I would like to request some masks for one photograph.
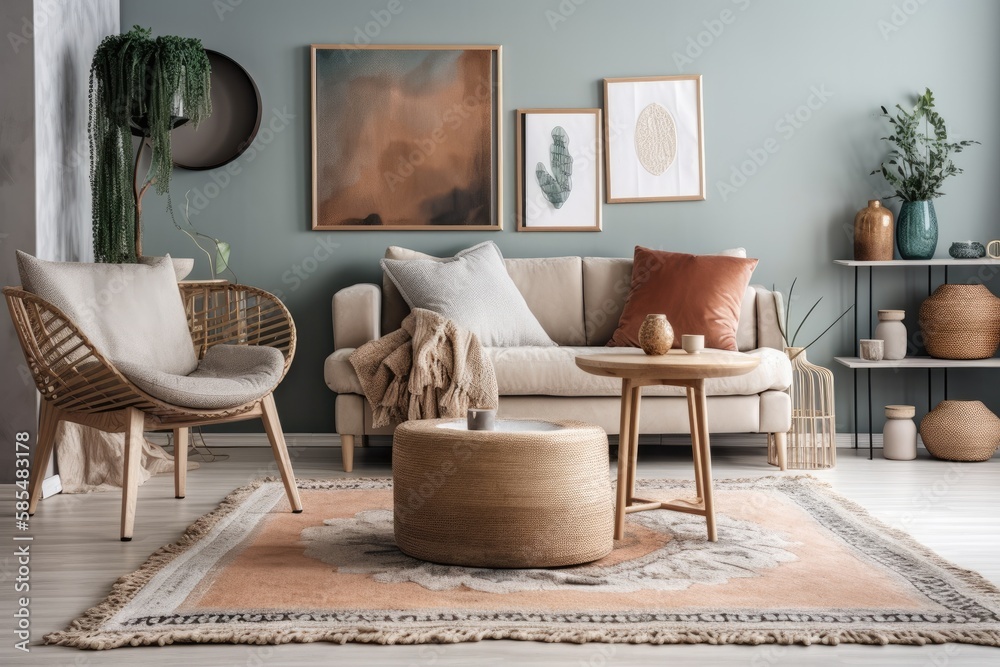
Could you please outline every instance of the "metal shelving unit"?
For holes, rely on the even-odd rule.
[[[948,394],[948,370],[952,368],[1000,368],[1000,358],[966,361],[937,359],[925,356],[907,357],[901,360],[873,362],[859,358],[858,342],[860,338],[858,308],[861,269],[868,268],[868,339],[873,335],[875,311],[873,304],[873,277],[875,268],[927,268],[928,296],[933,292],[933,268],[944,267],[944,283],[948,283],[950,266],[994,266],[1000,268],[1000,260],[987,258],[964,260],[950,259],[875,261],[835,260],[834,264],[854,268],[854,324],[855,344],[854,357],[835,357],[835,361],[853,370],[854,390],[854,448],[858,447],[859,432],[858,385],[858,370],[866,370],[868,409],[868,431],[869,459],[873,458],[873,441],[871,375],[872,370],[891,370],[926,369],[928,381],[928,410],[932,409],[932,379],[934,370],[942,370],[945,399]]]

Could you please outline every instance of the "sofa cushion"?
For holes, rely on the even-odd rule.
[[[499,248],[492,242],[485,242],[464,250],[448,260],[400,260],[382,259],[381,265],[410,307],[427,309],[453,320],[456,324],[477,335],[484,346],[555,346],[528,307],[507,271]]]
[[[383,271],[382,286],[382,299],[381,332],[384,335],[399,329],[403,320],[409,314],[410,309],[394,283],[387,273]],[[437,261],[443,261],[444,259],[414,250],[396,246],[391,246],[386,249],[384,258],[394,260],[408,260],[419,259]]]
[[[548,258],[505,258],[504,263],[508,273],[530,309],[548,336],[559,345],[586,345],[583,310],[583,260],[579,256]],[[398,329],[411,310],[390,277],[383,271],[381,331],[383,335]],[[413,250],[391,245],[385,252],[385,259],[400,260],[422,259],[441,262],[445,259]]]
[[[119,363],[118,368],[134,384],[150,395],[172,405],[200,409],[223,409],[235,407],[257,400],[271,392],[281,379],[284,366],[284,357],[281,351],[273,347],[234,345],[217,345],[208,349],[204,357],[193,372],[187,375],[170,374],[146,365],[130,363]]]
[[[586,345],[584,328],[582,258],[573,257],[533,258],[506,258],[505,263],[508,273],[530,309],[550,338],[559,345]]]
[[[633,258],[583,257],[582,262],[585,335],[585,345],[605,346],[616,331],[631,285]],[[737,338],[739,351],[747,351],[756,348],[755,291],[748,287],[741,309]],[[720,251],[719,255],[745,258],[747,253],[743,247]]]
[[[622,354],[635,353],[636,349],[595,347],[552,347],[548,348],[491,348],[486,351],[494,365],[500,395],[561,396],[620,396],[621,380],[593,375],[580,370],[575,363],[575,358],[582,354]],[[705,383],[708,395],[754,395],[769,390],[786,391],[791,383],[791,365],[784,353],[769,347],[748,352],[761,359],[760,365],[749,374],[730,378],[710,379]],[[328,387],[336,393],[363,394],[361,386],[348,359],[353,350],[341,349],[330,355],[325,362],[324,375]],[[651,396],[684,396],[683,388],[660,386],[643,388],[643,394]]]
[[[500,395],[589,396],[615,396],[621,394],[621,379],[593,375],[578,368],[575,363],[576,356],[591,354],[626,354],[638,352],[634,348],[577,347],[523,348],[491,348],[486,351],[494,366]],[[771,390],[783,391],[789,388],[792,378],[791,364],[784,353],[771,348],[762,348],[747,353],[760,358],[760,364],[750,373],[738,376],[705,380],[707,395],[749,395]],[[681,387],[652,386],[643,388],[643,394],[653,396],[685,396],[685,389]]]
[[[168,256],[147,264],[112,264],[44,261],[18,250],[17,261],[23,288],[47,301],[63,312],[90,341],[99,352],[115,365],[128,364],[143,366],[168,374],[187,375],[197,367],[198,362],[172,263]]]
[[[706,348],[737,351],[736,334],[743,300],[753,271],[759,260],[720,256],[696,255],[659,251],[636,246],[631,286],[618,326],[608,345],[619,347],[638,347],[639,328],[648,313],[665,313],[674,330],[674,347],[680,347],[683,334],[704,334]]]

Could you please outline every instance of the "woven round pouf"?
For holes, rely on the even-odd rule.
[[[926,448],[934,456],[941,459],[957,461],[984,461],[990,459],[1000,445],[1000,419],[995,415],[980,401],[945,400],[941,402],[921,420],[920,433]]]
[[[463,420],[436,420],[409,421],[397,427],[393,440],[394,531],[397,544],[404,553],[419,559],[444,564],[500,568],[558,567],[589,562],[606,556],[613,549],[613,498],[610,483],[607,434],[599,427],[575,421],[550,422],[523,420],[498,420],[494,431],[468,431]]]

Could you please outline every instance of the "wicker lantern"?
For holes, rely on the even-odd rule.
[[[790,392],[792,412],[792,425],[787,437],[787,469],[821,469],[834,467],[836,463],[836,440],[834,398],[834,378],[831,370],[813,364],[808,361],[805,348],[789,347],[784,350],[791,360],[793,376]],[[768,462],[777,466],[777,451],[773,436],[769,436],[768,447]]]

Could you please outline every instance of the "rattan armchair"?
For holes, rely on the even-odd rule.
[[[303,511],[272,392],[258,400],[231,408],[216,410],[193,409],[168,404],[141,390],[113,366],[57,307],[19,287],[3,290],[29,369],[42,396],[36,451],[29,482],[29,513],[34,514],[40,496],[41,485],[52,451],[59,421],[74,422],[108,432],[125,433],[125,446],[121,529],[121,540],[132,540],[144,430],[173,430],[175,446],[175,497],[184,498],[189,429],[194,426],[261,418],[267,433],[293,513]],[[190,332],[200,359],[215,344],[270,346],[279,349],[284,355],[283,377],[291,363],[296,345],[295,326],[286,308],[275,296],[253,287],[216,281],[179,284],[186,310]]]

